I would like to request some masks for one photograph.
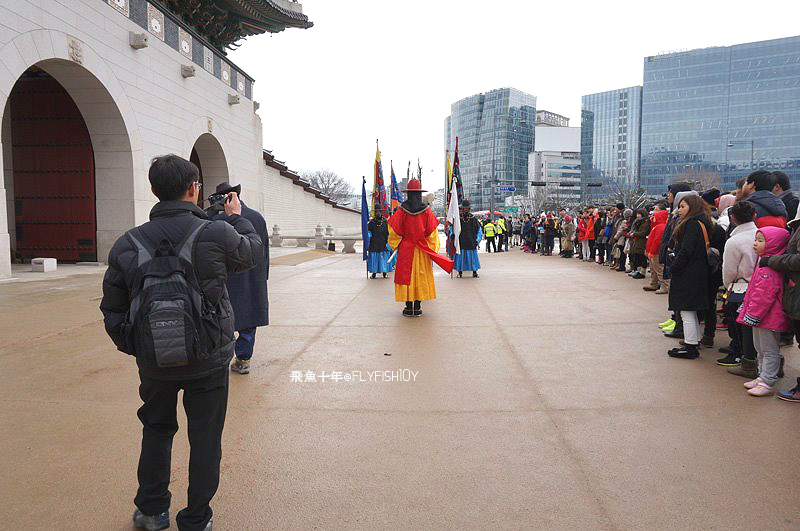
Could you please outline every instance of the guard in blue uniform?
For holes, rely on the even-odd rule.
[[[370,234],[370,240],[368,250],[367,269],[373,279],[376,278],[376,273],[381,273],[385,279],[388,272],[392,271],[394,267],[394,263],[387,263],[390,256],[390,249],[388,246],[388,224],[381,211],[376,209],[375,216],[368,222],[368,230]]]
[[[458,272],[458,277],[462,277],[463,270],[473,271],[473,277],[477,278],[480,267],[480,263],[477,250],[480,242],[483,238],[483,232],[479,221],[474,217],[470,211],[471,205],[468,199],[464,199],[460,209],[460,216],[461,230],[459,240],[460,248],[460,252],[455,255],[454,262],[454,267]]]

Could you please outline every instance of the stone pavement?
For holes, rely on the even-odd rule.
[[[220,489],[213,503],[217,530],[286,529],[750,529],[800,529],[800,462],[797,449],[800,405],[746,396],[739,379],[713,364],[718,354],[706,349],[700,361],[671,360],[664,352],[675,343],[660,336],[655,324],[665,319],[666,298],[641,291],[642,281],[574,260],[511,253],[484,255],[481,279],[451,279],[437,272],[438,300],[424,304],[423,318],[402,318],[390,280],[367,280],[359,255],[334,255],[270,269],[271,326],[260,330],[251,375],[232,375]],[[133,360],[114,350],[103,332],[99,311],[100,271],[66,278],[0,285],[0,420],[4,434],[0,441],[0,511],[4,529],[129,529],[140,436],[136,372]],[[173,451],[173,514],[186,502],[187,448],[183,415]],[[319,381],[322,371],[369,377],[368,371],[403,371],[415,372],[415,381]],[[788,382],[800,373],[797,349],[786,347]],[[291,371],[315,371],[318,382],[291,383]]]

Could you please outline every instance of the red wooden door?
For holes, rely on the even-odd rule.
[[[11,93],[10,102],[17,258],[54,257],[61,261],[97,261],[94,162],[92,145],[86,125],[76,105],[62,86],[42,70],[29,71],[19,79]]]

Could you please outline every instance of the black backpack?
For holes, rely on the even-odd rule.
[[[194,245],[200,233],[211,222],[203,221],[198,223],[185,239],[176,248],[165,238],[155,245],[138,226],[125,235],[137,249],[138,263],[130,284],[130,307],[123,325],[123,336],[126,341],[128,353],[134,355],[147,367],[167,368],[188,365],[194,361],[210,358],[210,352],[205,348],[209,343],[203,324],[206,311],[204,297],[193,265]]]

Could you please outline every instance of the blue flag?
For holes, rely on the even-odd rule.
[[[361,211],[361,224],[363,247],[362,259],[366,262],[369,245],[369,234],[368,230],[369,216],[369,207],[367,202],[367,198],[365,186],[366,181],[365,177],[362,177],[362,188]]]

